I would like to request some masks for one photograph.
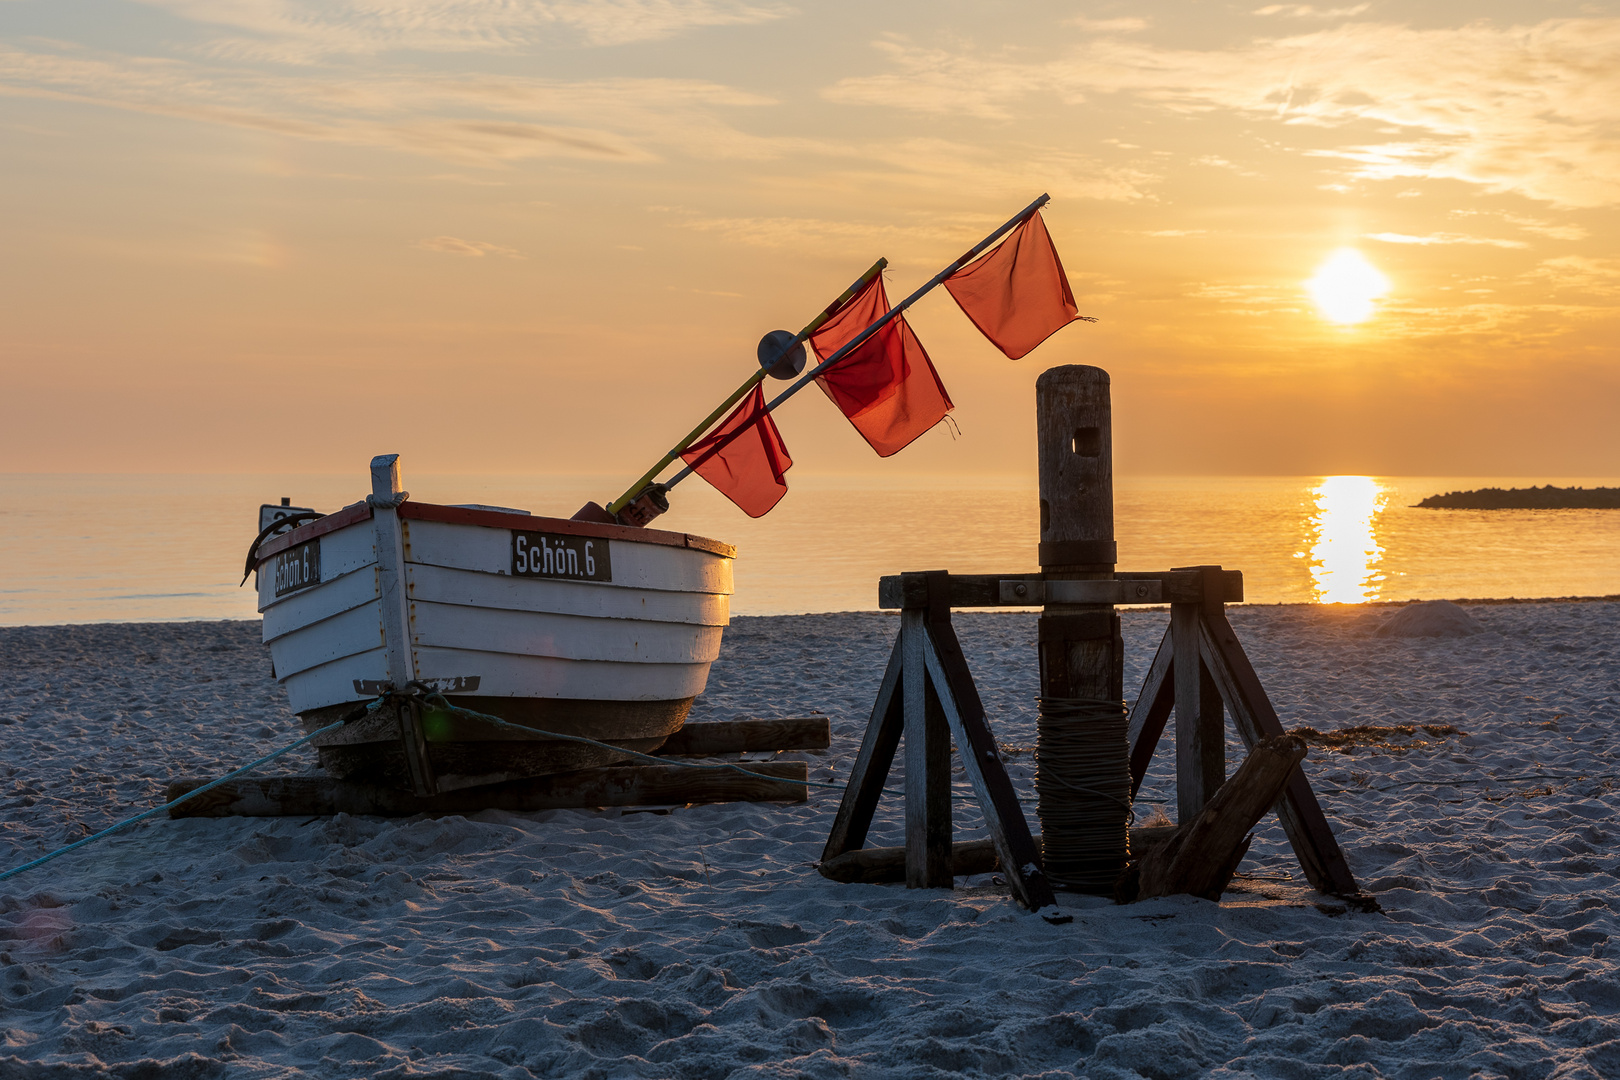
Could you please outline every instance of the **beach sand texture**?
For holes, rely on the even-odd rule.
[[[1391,608],[1235,607],[1230,616],[1288,726],[1453,725],[1464,734],[1394,736],[1339,752],[1315,742],[1306,764],[1361,885],[1379,894],[1383,915],[1318,909],[1274,820],[1265,823],[1225,904],[1179,897],[1126,906],[1062,895],[1074,922],[1054,927],[1019,909],[985,876],[954,892],[834,884],[814,872],[838,794],[818,789],[804,806],[722,805],[649,812],[579,811],[425,819],[159,819],[0,885],[0,1078],[86,1077],[1050,1077],[1620,1077],[1619,798],[1612,780],[1473,782],[1489,777],[1620,774],[1620,603],[1469,605],[1484,633],[1428,640],[1373,635]],[[218,775],[298,736],[252,623],[227,622],[0,629],[0,867],[10,867],[155,803],[171,776]],[[737,619],[692,720],[827,713],[834,721],[831,751],[805,755],[815,780],[846,776],[898,621],[870,613]],[[1034,615],[961,614],[963,643],[1021,792],[1033,793]],[[1126,613],[1127,686],[1137,686],[1167,617],[1161,611]],[[1170,795],[1170,741],[1163,741],[1144,793]],[[898,800],[889,800],[870,843],[900,843]],[[300,749],[270,771],[308,771],[315,755]],[[961,802],[962,839],[974,835],[975,807]]]

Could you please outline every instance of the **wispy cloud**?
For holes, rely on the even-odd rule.
[[[1262,16],[1281,16],[1285,17],[1327,19],[1350,18],[1369,10],[1370,4],[1364,3],[1349,7],[1323,8],[1302,4],[1290,4],[1270,5],[1255,9],[1254,14]]]
[[[1574,255],[1545,260],[1524,276],[1529,280],[1543,282],[1557,289],[1566,289],[1603,295],[1620,295],[1620,260],[1600,259]]]
[[[391,0],[138,0],[223,32],[205,47],[215,55],[303,62],[336,55],[370,55],[389,51],[452,52],[512,50],[558,39],[608,46],[666,38],[694,28],[764,22],[784,17],[792,10],[777,3],[752,3],[740,0]]]
[[[724,119],[727,112],[770,105],[770,99],[700,80],[613,78],[571,82],[533,77],[376,74],[363,71],[288,74],[170,59],[149,59],[0,49],[0,93],[51,98],[272,132],[307,139],[397,149],[475,165],[554,157],[631,163],[657,160],[670,149],[712,158],[766,158],[783,153],[776,140],[743,133]]]
[[[1424,235],[1414,235],[1390,232],[1364,234],[1364,238],[1387,243],[1417,245],[1471,245],[1490,246],[1513,249],[1529,247],[1525,242],[1494,238],[1480,237],[1456,233],[1436,233]]]
[[[424,250],[466,257],[481,257],[492,255],[513,259],[526,259],[524,255],[516,249],[482,241],[470,241],[446,235],[420,240],[415,246]]]
[[[1571,208],[1620,203],[1620,141],[1613,138],[1620,100],[1620,18],[1547,20],[1532,26],[1499,26],[1484,22],[1444,30],[1358,22],[1299,36],[1258,40],[1221,50],[1180,49],[1115,35],[1085,39],[1058,59],[1032,63],[1024,56],[926,49],[896,40],[879,41],[891,71],[840,80],[824,92],[831,101],[1009,120],[1032,94],[1071,104],[1099,95],[1129,95],[1143,103],[1177,113],[1204,115],[1221,109],[1254,120],[1318,129],[1329,144],[1335,131],[1350,135],[1340,145],[1316,146],[1310,153],[1342,161],[1348,178],[1362,180],[1424,179],[1455,180]]]

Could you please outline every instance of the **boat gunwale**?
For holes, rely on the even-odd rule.
[[[698,535],[607,524],[442,505],[407,500],[397,508],[401,518],[522,531],[542,531],[567,535],[587,536],[632,543],[645,543],[702,551],[725,558],[736,558],[736,546]],[[269,558],[292,547],[372,517],[372,507],[361,501],[276,537],[261,547],[257,554],[257,566],[261,567]]]

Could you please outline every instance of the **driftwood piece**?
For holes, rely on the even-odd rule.
[[[843,883],[897,883],[905,880],[905,847],[881,847],[850,851],[820,863],[817,870],[824,876]],[[956,877],[996,872],[1003,869],[991,839],[952,843],[952,874]],[[1175,830],[1174,826],[1136,828],[1130,831],[1130,845],[1133,853],[1144,851],[1168,839]],[[1036,852],[1041,852],[1041,837],[1037,835],[1032,837]]]
[[[761,762],[741,766],[747,774],[728,767],[642,766],[611,767],[547,776],[424,797],[401,790],[348,783],[324,777],[303,776],[248,778],[229,782],[170,809],[170,817],[281,816],[324,816],[342,812],[355,815],[406,816],[417,814],[465,814],[492,809],[520,812],[573,808],[751,801],[805,802],[807,795],[807,771],[805,762]],[[204,779],[179,779],[169,784],[165,800],[170,801],[209,782]]]
[[[813,717],[697,723],[689,723],[668,737],[656,753],[661,756],[708,756],[731,753],[827,749],[830,745],[830,719],[824,716]]]
[[[1135,863],[1122,878],[1115,898],[1121,901],[1187,893],[1217,902],[1249,847],[1253,826],[1276,804],[1290,777],[1307,752],[1304,740],[1291,734],[1259,741],[1236,772],[1205,805],[1195,819],[1176,827],[1170,837]]]

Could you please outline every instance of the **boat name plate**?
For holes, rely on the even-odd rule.
[[[523,531],[512,531],[512,571],[513,576],[612,582],[612,575],[608,541],[604,538]]]
[[[273,590],[276,598],[319,584],[321,580],[320,539],[316,538],[283,550],[272,557]]]

